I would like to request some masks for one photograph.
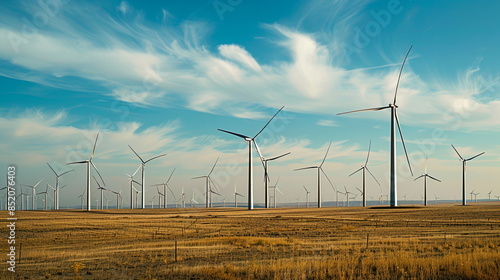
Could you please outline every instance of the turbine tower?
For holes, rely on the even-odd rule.
[[[368,154],[364,165],[361,166],[361,168],[350,174],[349,177],[353,175],[362,170],[363,171],[362,176],[362,181],[363,183],[362,188],[363,190],[359,192],[361,192],[363,200],[363,207],[366,207],[366,178],[365,171],[368,171],[370,175],[374,178],[378,185],[380,186],[380,184],[373,174],[372,173],[368,168],[367,165],[369,158],[371,147],[371,141],[370,139]]]
[[[318,208],[321,208],[321,183],[320,178],[321,172],[324,174],[330,183],[333,188],[333,184],[329,178],[324,171],[323,172],[322,166],[324,163],[328,154],[332,142],[330,142],[328,148],[322,161],[319,166],[312,166],[296,169],[294,171],[309,169],[317,169],[317,177],[318,197]]]
[[[237,207],[237,198],[238,196],[243,197],[244,197],[244,196],[238,193],[236,189],[236,185],[235,183],[235,187],[234,194],[235,201],[234,204],[236,209]]]
[[[269,124],[275,117],[285,106],[282,106],[273,116],[262,128],[254,137],[251,137],[237,133],[221,129],[218,130],[241,138],[248,142],[248,210],[252,210],[254,208],[253,201],[253,168],[252,147],[252,143],[254,144],[255,148],[259,154],[261,162],[263,158],[259,148],[255,140]],[[261,163],[264,165],[264,162]]]
[[[292,152],[287,152],[289,153],[282,154],[282,155],[267,159],[268,158],[262,158],[262,160],[264,164],[264,172],[265,190],[265,208],[269,208],[269,199],[268,186],[268,182],[270,181],[268,173],[268,162],[271,161],[275,160],[290,154]]]
[[[308,190],[304,185],[303,187],[306,192],[306,208],[309,208],[309,197],[310,191],[308,191]]]
[[[35,199],[36,201],[36,187],[45,179],[41,179],[41,180],[36,183],[36,184],[32,186],[33,185],[25,185],[23,186],[28,187],[32,189],[32,210],[36,210]]]
[[[54,205],[54,209],[57,210],[59,209],[59,190],[60,192],[59,183],[59,178],[63,175],[72,171],[74,171],[74,169],[71,169],[67,171],[63,172],[59,174],[55,171],[53,167],[47,162],[47,164],[52,171],[55,175],[56,176],[55,189]]]
[[[141,174],[142,176],[142,180],[141,184],[142,190],[142,206],[141,204],[142,209],[145,209],[146,208],[145,191],[146,193],[145,188],[146,185],[145,180],[145,171],[146,163],[147,163],[157,158],[162,157],[167,155],[168,154],[163,154],[155,156],[145,161],[139,155],[130,145],[128,145],[129,147],[140,160],[142,164]]]
[[[104,181],[101,175],[94,164],[92,160],[94,155],[95,150],[99,134],[100,133],[98,133],[94,144],[90,158],[88,160],[84,160],[75,162],[71,162],[67,164],[81,164],[85,163],[86,165],[86,179],[87,199],[87,211],[91,211],[91,200],[90,181],[90,174],[91,176],[90,169],[90,165],[93,165],[92,166],[99,176],[104,185]],[[56,192],[57,194],[57,190],[56,188]]]
[[[427,165],[425,168],[425,173],[417,177],[414,181],[418,180],[420,178],[424,178],[424,206],[427,206],[427,178],[429,178],[438,182],[442,182],[439,179],[435,178],[427,173]]]
[[[399,132],[411,175],[413,175],[402,133],[397,111],[398,106],[396,105],[397,97],[397,93],[401,76],[405,63],[410,52],[413,46],[411,46],[406,55],[401,66],[396,86],[393,103],[387,106],[374,108],[364,109],[346,112],[337,114],[338,115],[346,114],[350,113],[366,111],[378,111],[387,109],[391,109],[391,146],[390,169],[390,206],[393,207],[398,206],[397,195],[396,153],[396,123]]]
[[[135,191],[137,196],[137,189],[132,185],[135,183],[139,185],[140,185],[140,183],[133,179],[133,178],[138,171],[142,166],[142,164],[141,164],[132,175],[126,174],[129,178],[130,188],[130,209],[132,209],[134,208],[133,197],[133,192]],[[136,200],[137,202],[137,199]]]
[[[451,145],[459,157],[462,162],[462,190],[463,198],[462,205],[465,206],[466,204],[466,162],[474,159],[484,154],[486,152],[483,152],[470,158],[466,159],[463,158],[458,151],[453,145]]]

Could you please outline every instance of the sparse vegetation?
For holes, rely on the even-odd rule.
[[[77,211],[19,211],[19,228],[17,242],[23,244],[23,261],[17,265],[15,276],[6,270],[0,272],[0,279],[214,279],[496,279],[500,273],[500,204],[481,206],[444,206],[421,208],[378,209],[346,208],[296,209],[257,209],[253,211],[238,209],[162,209],[107,210],[87,212]],[[174,255],[174,244],[177,240],[178,247],[177,262]]]

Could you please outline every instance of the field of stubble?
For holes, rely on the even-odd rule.
[[[198,209],[134,209],[79,211],[18,211],[16,244],[21,251],[20,262],[16,266],[16,273],[8,272],[6,262],[0,274],[1,279],[270,279],[499,279],[500,271],[500,203],[486,203],[467,207],[453,205],[390,209],[384,208],[300,208],[247,210],[230,208]],[[8,247],[6,239],[3,246],[6,258]],[[2,235],[7,236],[7,228],[2,226]]]

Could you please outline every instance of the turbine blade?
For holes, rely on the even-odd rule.
[[[486,152],[483,152],[475,156],[465,160],[465,161],[469,161],[478,157],[484,154]]]
[[[396,103],[397,93],[400,81],[400,80],[405,63],[410,52],[413,46],[414,45],[412,45],[407,52],[402,64],[400,70],[399,74],[395,91],[394,99],[393,104],[395,105]]]
[[[135,175],[139,170],[142,166],[142,164],[140,165],[139,166],[136,170],[131,176],[129,174],[129,178],[130,177],[136,176]]]
[[[53,172],[57,177],[58,175],[55,170],[51,167],[51,166],[47,161],[47,164],[49,167]]]
[[[380,187],[380,183],[379,182],[370,170],[365,166],[366,169],[369,173],[374,179],[377,183]]]
[[[334,190],[336,191],[336,187],[335,189],[334,185],[328,176],[323,170],[322,168],[319,168],[321,171],[325,176],[329,182],[331,186],[333,189]]]
[[[103,188],[104,189],[99,183],[96,178],[95,176],[92,176],[97,184],[98,184],[98,188]]]
[[[388,106],[383,106],[385,107],[380,107],[365,109],[363,109],[351,111],[340,113],[336,114],[339,115],[347,114],[351,113],[367,111],[377,111],[387,109],[392,107]]]
[[[90,160],[93,158],[95,150],[99,135],[99,133],[98,131],[96,138],[92,151],[90,158]]]
[[[328,154],[329,150],[331,146],[332,141],[330,141],[328,148],[322,161],[320,165],[318,166],[321,167],[325,161]]]
[[[74,169],[70,169],[72,170],[69,170],[65,172],[64,172],[57,177],[63,176],[63,175],[68,173],[74,171]]]
[[[160,154],[162,155],[158,155],[149,159],[144,162],[145,163],[146,163],[153,160],[158,158],[161,157],[168,155],[166,154]]]
[[[134,149],[129,145],[128,144],[129,147],[134,153],[141,161],[144,165],[145,162],[144,161]]]
[[[369,159],[369,158],[371,147],[371,141],[370,139],[369,146],[367,157],[365,163],[364,167],[365,165],[366,167]]]
[[[361,191],[358,187],[355,188],[361,193],[363,193],[362,189]]]
[[[276,189],[280,194],[284,196],[284,193],[280,191],[282,190],[278,189],[280,188],[276,188]]]
[[[256,141],[255,140],[254,138],[252,141],[254,145],[254,146],[258,153],[260,158],[261,163],[262,163],[266,177],[268,175],[267,172],[266,167],[264,161],[264,157],[263,157],[261,152],[258,146]]]
[[[282,106],[272,117],[253,138],[254,139],[258,137],[261,133],[269,124],[275,117],[285,106]]]
[[[360,168],[354,172],[352,173],[347,177],[349,177],[362,170],[364,167],[362,167]]]
[[[422,175],[421,175],[414,179],[414,181],[415,181],[421,178],[427,176],[424,174]]]
[[[178,200],[177,199],[174,193],[171,189],[171,188],[167,186],[168,190],[170,191],[174,198],[174,200]]]
[[[464,158],[460,155],[458,151],[453,145],[452,143],[451,145],[457,154],[460,158],[462,160],[464,160]]]
[[[398,129],[402,142],[405,154],[410,171],[410,172],[413,177],[413,172],[410,163],[409,158],[407,152],[406,146],[405,145],[403,136],[402,131],[400,125],[399,119],[396,110],[395,116]]]
[[[86,160],[82,160],[84,161],[80,161],[67,163],[67,165],[72,164],[78,164],[85,163],[89,162]]]
[[[45,179],[43,178],[35,184],[32,188],[34,189]]]
[[[177,168],[174,168],[169,177],[167,181],[166,182],[167,185],[170,180],[172,176],[176,169]]]
[[[440,182],[442,181],[429,175],[427,175],[428,177],[436,181]]]
[[[208,176],[197,176],[199,177],[194,177],[190,179],[196,179],[205,178]]]
[[[292,153],[290,152],[283,154],[282,155],[267,159],[265,160],[268,161],[272,161],[288,155]]]
[[[307,191],[305,192],[309,193],[308,189],[304,186],[302,187]]]
[[[105,182],[103,178],[97,168],[92,161],[89,161],[93,167],[94,169],[97,173],[102,181],[104,186],[106,186]]]
[[[245,196],[238,193],[235,193],[235,195],[242,197],[243,197]]]
[[[295,171],[308,169],[311,169],[320,168],[317,166],[309,166],[311,167],[307,167],[295,169],[293,170]]]
[[[210,176],[214,169],[219,159],[219,157],[218,157],[213,166],[211,170],[207,176]]]
[[[247,140],[247,139],[251,139],[251,138],[245,135],[240,134],[225,130],[221,129],[218,129],[218,130],[226,133],[231,134],[244,139]]]

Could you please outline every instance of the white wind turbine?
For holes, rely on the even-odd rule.
[[[211,206],[211,194],[216,192],[212,190],[210,182],[214,183],[210,177],[210,176],[214,170],[215,167],[219,159],[218,157],[211,170],[208,174],[204,176],[200,176],[191,178],[192,179],[196,179],[205,178],[205,192],[206,208],[212,207]],[[214,185],[215,187],[215,182]]]
[[[167,189],[170,190],[175,199],[175,196],[172,191],[168,184],[172,176],[176,169],[174,168],[166,182],[164,183],[156,184],[152,186],[163,186],[164,194],[163,193],[164,199],[164,207],[162,208],[167,208],[168,203],[167,198],[168,197],[167,193]]]
[[[344,187],[346,196],[347,206],[348,208],[349,206],[349,194],[354,194],[348,191],[347,190],[345,186]]]
[[[104,209],[104,191],[107,190],[106,188],[101,186],[95,177],[94,175],[93,177],[98,186],[98,190],[100,191],[100,208],[101,210]]]
[[[270,186],[270,188],[274,188],[273,201],[273,208],[276,208],[277,204],[276,206],[276,191],[278,191],[281,195],[285,196],[284,195],[277,187],[277,185],[279,181],[280,177],[279,176],[274,186]]]
[[[475,200],[476,203],[477,201],[477,195],[480,193],[473,193]]]
[[[32,189],[32,210],[36,210],[35,199],[36,201],[36,187],[45,179],[42,179],[39,181],[34,185],[25,185],[23,186],[28,187]]]
[[[296,169],[294,171],[309,169],[317,169],[317,177],[318,197],[318,208],[321,208],[321,183],[320,179],[321,175],[320,171],[323,173],[330,183],[333,188],[333,184],[329,178],[323,170],[322,167],[327,157],[332,142],[330,142],[328,148],[322,161],[318,166],[312,166]]]
[[[363,189],[362,193],[363,203],[363,207],[366,207],[366,194],[365,196],[366,190],[366,178],[365,171],[368,171],[371,176],[372,176],[379,186],[381,185],[372,173],[368,168],[367,165],[369,158],[371,147],[371,141],[370,139],[368,154],[364,165],[362,165],[360,169],[356,170],[356,171],[349,175],[349,177],[355,174],[360,171],[362,171],[362,175]]]
[[[198,203],[195,199],[195,198],[194,194],[195,196],[194,191],[193,189],[192,195],[192,199],[190,200],[191,204],[191,206],[189,207],[194,208],[194,204],[192,203],[198,204]]]
[[[44,210],[47,210],[47,196],[51,197],[50,196],[48,193],[48,190],[49,186],[47,183],[46,190],[43,192],[37,193],[37,195],[44,194]]]
[[[269,192],[268,182],[270,181],[268,171],[268,162],[271,161],[276,160],[280,158],[290,154],[292,152],[287,152],[289,153],[282,154],[282,155],[271,158],[262,158],[262,160],[264,164],[264,171],[265,191],[265,208],[269,208],[269,195],[268,190]]]
[[[474,194],[474,190],[473,190],[469,193],[471,197],[470,199],[472,202],[472,198]]]
[[[99,134],[100,133],[98,133],[94,144],[90,158],[88,160],[84,160],[75,162],[71,162],[67,164],[81,164],[85,163],[86,165],[86,173],[87,201],[87,211],[91,211],[91,203],[90,178],[90,165],[93,165],[92,166],[97,173],[101,179],[101,180],[104,184],[104,181],[101,175],[94,164],[92,160],[94,155],[95,150]],[[57,188],[56,191],[57,193]]]
[[[235,186],[234,194],[235,202],[235,208],[237,208],[237,198],[238,196],[243,197],[244,197],[244,196],[238,193],[236,189],[236,183]]]
[[[157,158],[162,157],[167,155],[168,154],[163,154],[155,156],[147,160],[143,160],[135,150],[129,145],[128,144],[129,147],[140,160],[142,164],[141,166],[142,166],[141,174],[142,180],[141,184],[142,188],[142,207],[144,210],[145,206],[145,183],[145,171],[146,163],[147,163]]]
[[[490,192],[488,192],[488,201],[492,200],[491,199],[491,194],[493,190],[490,190]]]
[[[309,208],[309,197],[310,191],[308,191],[308,190],[304,185],[303,187],[306,192],[306,208]]]
[[[463,189],[462,192],[463,198],[462,205],[466,206],[466,162],[476,158],[484,154],[486,152],[483,152],[470,158],[466,159],[463,158],[458,151],[453,145],[451,145],[459,157],[462,162],[462,185]]]
[[[393,207],[398,206],[397,195],[397,185],[396,158],[396,133],[395,129],[397,123],[397,126],[404,150],[408,164],[410,172],[413,175],[402,133],[398,116],[397,111],[398,106],[396,104],[397,93],[400,80],[403,69],[408,56],[413,46],[411,46],[406,55],[403,61],[399,74],[396,86],[393,103],[387,106],[374,108],[351,111],[337,114],[338,115],[346,114],[350,113],[366,111],[378,111],[387,109],[391,109],[391,145],[390,168],[390,206]]]
[[[54,204],[54,209],[58,210],[59,208],[59,190],[60,192],[59,183],[59,178],[69,172],[74,171],[74,169],[71,169],[61,173],[57,173],[51,165],[47,162],[47,164],[56,177],[55,187]]]
[[[219,129],[217,130],[234,135],[243,139],[248,143],[248,209],[250,210],[254,208],[253,201],[253,167],[252,146],[252,142],[259,155],[261,162],[263,158],[259,148],[255,140],[269,124],[274,118],[284,107],[283,105],[273,116],[255,136],[251,137],[237,133],[225,130]],[[264,166],[264,162],[263,163]]]
[[[132,209],[134,208],[133,197],[134,197],[133,195],[134,189],[136,192],[136,196],[137,194],[137,189],[132,185],[135,183],[138,185],[140,185],[140,183],[133,179],[133,178],[138,171],[142,166],[142,164],[141,164],[132,175],[126,174],[129,178],[130,188],[130,209]],[[136,207],[137,205],[137,198],[136,200]]]
[[[414,181],[418,180],[420,178],[424,178],[424,206],[427,206],[427,178],[429,178],[438,182],[442,182],[440,180],[432,176],[427,173],[427,166],[425,166],[425,173],[416,178],[415,179]]]

